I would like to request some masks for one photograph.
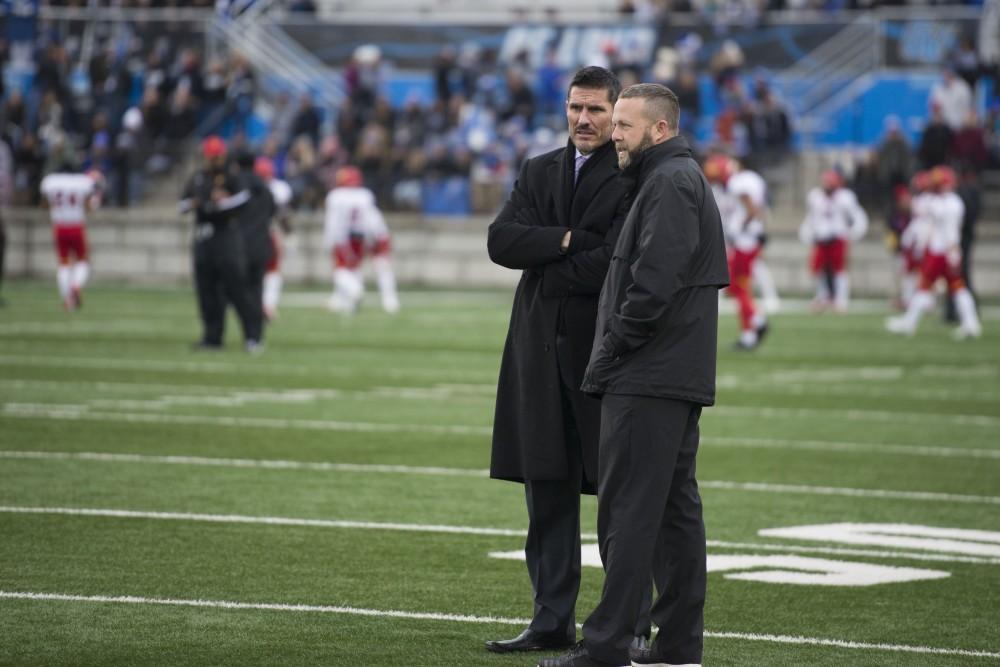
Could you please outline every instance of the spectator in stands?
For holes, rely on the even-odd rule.
[[[107,176],[111,171],[111,134],[108,125],[107,113],[102,110],[96,113],[92,121],[89,142],[89,146],[85,145],[87,153],[87,168],[96,169]]]
[[[285,179],[291,187],[293,192],[293,199],[297,205],[312,210],[317,208],[323,196],[322,188],[317,180],[315,171],[316,165],[316,154],[314,146],[308,136],[302,135],[294,140],[285,160],[284,169]]]
[[[747,125],[751,148],[757,153],[762,162],[773,162],[780,158],[790,146],[791,138],[791,128],[788,113],[784,106],[777,98],[765,80],[759,78],[755,85],[754,92],[755,99],[749,104]]]
[[[978,115],[975,110],[970,110],[963,125],[954,135],[952,149],[952,158],[955,162],[965,164],[979,172],[986,167],[988,160],[988,154],[984,129],[980,123]]]
[[[300,110],[292,101],[292,97],[288,91],[282,90],[274,97],[271,116],[268,120],[268,126],[271,136],[275,138],[284,146],[293,138],[292,129]]]
[[[391,152],[392,140],[389,128],[374,118],[366,124],[362,129],[355,155],[355,161],[371,191],[375,194],[378,203],[387,201],[387,194],[390,187],[389,179],[392,167],[391,158]]]
[[[298,108],[291,123],[288,136],[290,140],[295,140],[302,136],[307,136],[314,146],[319,145],[322,120],[319,111],[315,106],[310,94],[305,93],[300,96]]]
[[[233,121],[236,132],[245,134],[247,130],[247,125],[252,114],[257,92],[256,76],[246,59],[239,55],[235,55],[231,60],[230,67],[230,73],[227,85],[227,98],[228,114]]]
[[[129,207],[140,196],[143,183],[142,177],[145,161],[147,138],[144,133],[142,112],[135,106],[125,112],[122,121],[122,129],[115,139],[113,177],[111,186],[115,201],[119,207]]]
[[[958,131],[964,123],[972,106],[972,91],[969,84],[955,74],[954,70],[949,67],[943,71],[941,80],[932,87],[930,98],[930,104],[939,106],[944,122],[954,131]]]
[[[499,117],[502,122],[519,121],[527,131],[534,127],[534,118],[536,107],[534,95],[527,83],[523,72],[516,68],[510,68],[506,76],[506,98],[499,110]]]
[[[876,166],[880,188],[887,194],[894,192],[897,187],[908,184],[914,170],[914,159],[913,152],[908,140],[902,132],[899,118],[893,115],[886,118],[884,122],[885,135],[876,150]]]
[[[435,86],[436,98],[447,104],[454,92],[462,87],[462,74],[457,62],[457,56],[455,48],[450,45],[445,45],[441,50],[435,60],[433,67]]]
[[[2,288],[4,273],[4,264],[6,253],[6,234],[4,216],[5,209],[12,202],[13,186],[12,174],[14,170],[13,157],[10,147],[5,137],[0,137],[0,288]],[[4,298],[0,294],[0,308],[6,304]]]
[[[10,93],[4,101],[2,109],[3,132],[8,135],[19,134],[27,130],[27,112],[24,100],[21,91],[15,88]]]
[[[924,170],[937,166],[946,164],[951,151],[954,133],[944,119],[941,107],[938,103],[933,103],[931,109],[931,116],[921,137],[918,153],[921,166]]]
[[[690,143],[694,144],[693,138],[696,133],[702,110],[701,95],[696,73],[691,67],[685,66],[680,68],[675,81],[666,84],[677,94],[680,107],[685,110],[680,119],[681,126],[680,131]]]
[[[321,140],[317,165],[315,170],[317,181],[321,189],[327,191],[334,185],[336,174],[339,169],[349,164],[350,157],[335,135],[328,135]]]
[[[225,66],[222,60],[215,58],[209,62],[203,81],[203,95],[202,99],[203,111],[209,129],[214,129],[222,120],[219,116],[226,105],[227,95],[227,80]]]
[[[39,202],[39,187],[42,177],[45,155],[36,135],[29,131],[22,136],[20,143],[14,149],[14,172],[15,204],[34,206]]]
[[[981,72],[981,67],[975,41],[966,35],[960,38],[958,44],[949,55],[949,67],[963,80],[967,83],[970,89],[974,89]]]
[[[172,95],[168,111],[168,118],[166,130],[166,137],[169,141],[168,146],[176,147],[178,142],[192,135],[197,127],[198,121],[195,99],[192,95],[190,86],[179,85]]]
[[[536,83],[535,87],[538,99],[538,111],[547,119],[554,116],[556,120],[562,114],[565,97],[565,85],[566,71],[558,62],[558,50],[553,46],[546,50],[545,61],[538,69],[536,73]]]

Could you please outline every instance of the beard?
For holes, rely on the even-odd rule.
[[[651,133],[648,129],[644,132],[642,139],[634,149],[630,150],[623,144],[616,144],[615,148],[617,153],[619,166],[620,170],[624,171],[637,161],[642,153],[653,145]]]

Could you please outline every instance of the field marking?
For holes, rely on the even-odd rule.
[[[85,404],[56,404],[8,402],[2,404],[0,415],[9,417],[174,424],[191,424],[262,428],[299,428],[311,430],[386,432],[418,432],[457,435],[492,435],[492,426],[456,425],[429,425],[329,420],[153,414],[132,412],[91,411]],[[815,419],[819,418],[896,423],[928,422],[932,424],[947,424],[992,428],[1000,427],[1000,417],[981,415],[964,415],[857,410],[832,410],[738,406],[716,406],[707,414],[720,417],[759,417]]]
[[[177,406],[210,405],[221,407],[242,407],[250,403],[271,404],[307,403],[325,400],[367,400],[384,398],[449,402],[492,401],[496,393],[496,385],[481,385],[440,383],[419,387],[393,386],[374,386],[366,389],[312,388],[260,388],[250,389],[243,387],[214,385],[116,382],[112,381],[68,381],[7,379],[0,381],[0,387],[10,389],[49,389],[64,390],[69,388],[111,392],[129,392],[131,397],[141,391],[160,394],[146,398],[115,399],[111,398],[90,398],[85,405],[108,408],[159,410]]]
[[[161,392],[167,395],[138,403],[156,402],[153,408],[188,404],[193,400],[204,400],[204,394],[210,394],[224,405],[241,405],[241,401],[285,403],[291,400],[300,401],[340,398],[363,399],[383,397],[401,399],[452,402],[459,400],[467,402],[492,401],[496,394],[496,384],[475,384],[437,383],[424,387],[376,386],[364,390],[331,388],[249,388],[236,386],[193,384],[144,383],[112,381],[66,381],[23,379],[2,379],[0,387],[11,389],[85,388],[101,391],[134,391]],[[856,386],[869,380],[860,379],[848,385],[821,386],[817,384],[802,383],[790,384],[773,380],[750,381],[739,376],[728,375],[718,377],[717,384],[721,391],[734,390],[751,394],[773,394],[812,397],[816,396],[881,397],[966,403],[970,401],[991,402],[1000,398],[1000,393],[987,390],[925,389],[907,386]],[[96,399],[111,405],[115,404],[113,399]],[[222,391],[233,399],[224,396],[217,396]]]
[[[862,453],[945,458],[977,458],[1000,459],[1000,449],[981,448],[945,447],[924,446],[883,443],[865,443],[841,441],[800,440],[769,438],[720,436],[702,436],[701,440],[702,446],[715,447],[743,448],[784,449],[815,451],[844,452],[857,452]]]
[[[760,417],[781,418],[832,419],[852,421],[892,423],[917,423],[946,424],[962,426],[977,426],[989,428],[1000,428],[1000,417],[985,415],[894,411],[882,410],[852,409],[786,408],[777,408],[765,406],[732,406],[725,405],[709,408],[705,415],[715,415],[727,417]]]
[[[32,507],[0,506],[0,513],[78,516],[110,518],[125,518],[220,523],[249,524],[276,526],[358,529],[363,530],[377,530],[508,537],[523,537],[528,533],[524,530],[482,527],[341,520],[291,518],[287,517],[265,517],[225,514],[179,513],[86,508]]]
[[[860,489],[856,488],[749,482],[715,481],[698,481],[699,487],[720,490],[731,490],[760,492],[877,498],[887,499],[1000,505],[1000,497],[936,492],[905,491],[878,489]]]
[[[285,460],[215,458],[205,457],[85,452],[56,452],[0,450],[0,458],[52,460],[76,460],[115,463],[158,464],[267,469],[410,474],[489,478],[489,470],[446,467],[312,462]]]
[[[1000,497],[939,492],[875,489],[758,482],[742,482],[719,480],[698,481],[699,486],[706,489],[853,497],[978,504],[1000,504]],[[236,459],[221,459],[225,461],[235,461],[239,463],[221,463],[213,465],[231,465],[235,467],[265,467],[319,469],[334,471],[369,472],[386,472],[406,474],[452,474],[456,473],[428,472],[432,470],[462,470],[461,476],[487,477],[489,473],[484,470],[414,467],[399,465],[312,463],[273,460],[267,463]],[[131,462],[181,463],[192,465],[209,465],[213,459],[198,457],[153,457],[139,458],[144,455],[84,453],[78,456],[83,459],[111,461],[124,456]],[[0,458],[78,458],[73,453],[44,454],[19,452],[9,455],[2,449]]]
[[[308,519],[281,517],[261,517],[238,515],[138,511],[116,509],[0,506],[0,513],[36,515],[70,516],[200,522],[361,530],[371,530],[506,537],[527,537],[527,530],[486,527],[338,520]],[[802,545],[707,540],[707,546],[712,548],[789,553],[805,553],[939,562],[1000,565],[1000,558],[951,554],[863,549],[844,547],[800,546]],[[581,541],[596,542],[599,537],[594,533],[581,533]]]
[[[805,553],[844,556],[911,560],[937,562],[1000,565],[1000,558],[952,555],[928,553],[835,547],[804,546],[788,544],[782,544],[707,540],[707,546],[711,548],[777,552],[786,553]]]
[[[197,373],[213,375],[227,373],[242,375],[259,374],[286,376],[353,377],[372,374],[369,368],[349,367],[332,364],[321,366],[303,366],[284,364],[277,366],[267,364],[266,360],[256,359],[251,363],[247,359],[242,363],[235,362],[213,361],[205,358],[207,353],[191,353],[199,359],[191,361],[175,360],[132,359],[37,355],[0,355],[0,365],[89,369],[106,370],[110,369]],[[381,369],[373,375],[395,378],[429,378],[437,380],[446,377],[454,377],[459,381],[466,381],[474,373],[464,369],[418,367],[413,369]],[[481,376],[495,382],[495,372],[485,373]]]
[[[342,606],[227,601],[223,600],[152,598],[136,596],[81,595],[0,590],[0,599],[40,601],[154,605],[219,609],[353,615],[369,617],[520,626],[526,626],[530,619],[467,615],[449,613],[370,609]],[[721,631],[705,631],[704,636],[711,639],[729,639],[784,644],[821,646],[861,650],[963,657],[1000,658],[1000,652],[981,650],[881,643],[870,643],[838,639]]]
[[[113,421],[131,423],[142,423],[221,426],[282,429],[293,428],[308,430],[386,433],[428,433],[441,435],[488,436],[492,434],[492,427],[487,426],[383,423],[328,420],[249,417],[228,417],[91,411],[79,404],[56,405],[20,403],[4,403],[0,415],[8,417],[100,421]]]

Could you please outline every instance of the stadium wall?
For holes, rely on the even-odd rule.
[[[393,231],[393,255],[398,279],[403,285],[442,288],[465,288],[514,287],[520,273],[494,265],[486,254],[486,231],[490,218],[433,219],[415,215],[389,214],[388,222]],[[140,284],[189,284],[191,279],[190,225],[168,210],[104,210],[95,215],[87,228],[93,274],[96,282]],[[9,278],[51,279],[56,267],[51,228],[42,210],[14,209],[6,216],[8,240],[6,273]],[[283,262],[283,273],[289,283],[304,285],[325,285],[330,282],[331,264],[322,247],[322,220],[319,214],[296,216],[296,227]],[[781,293],[808,294],[813,290],[806,264],[809,250],[798,241],[788,225],[782,225],[767,245],[766,258]],[[851,248],[851,285],[856,294],[885,295],[891,291],[892,267],[887,250],[882,243],[878,224],[874,222],[869,238]],[[1000,297],[1000,237],[988,227],[975,248],[973,284],[980,296]]]

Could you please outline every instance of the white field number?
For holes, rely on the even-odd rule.
[[[781,584],[855,587],[938,579],[949,577],[948,571],[891,566],[781,554],[765,555],[745,554],[710,554],[707,558],[708,573],[724,572],[727,579]],[[871,545],[925,552],[942,552],[983,556],[1000,556],[1000,532],[943,528],[901,524],[864,524],[840,523],[834,524],[769,529],[758,531],[761,536],[826,542],[847,545]],[[582,566],[602,567],[597,544],[584,544],[581,551]],[[490,552],[492,558],[525,560],[524,551]]]

